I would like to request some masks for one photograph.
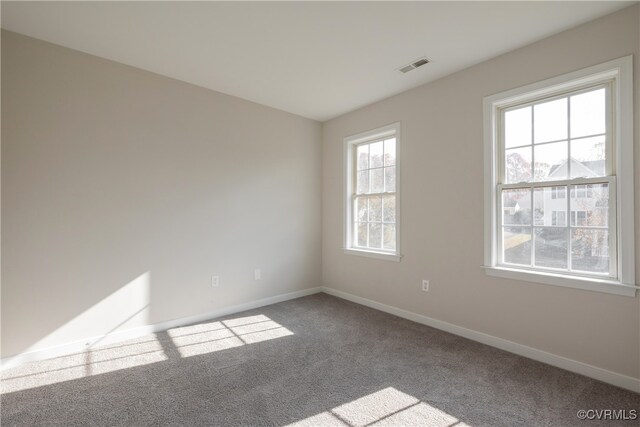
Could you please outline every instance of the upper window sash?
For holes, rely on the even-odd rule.
[[[578,88],[569,88],[553,96],[537,97],[526,102],[512,103],[506,106],[502,106],[497,109],[496,133],[498,138],[497,167],[498,165],[497,184],[542,183],[571,180],[572,155],[571,150],[573,141],[579,142],[592,138],[603,136],[605,147],[605,165],[604,176],[611,176],[615,174],[615,167],[613,159],[615,158],[615,127],[613,123],[614,99],[612,88],[615,83],[614,78],[590,84],[584,84]],[[599,90],[604,88],[605,98],[605,128],[604,132],[572,137],[571,132],[571,97]],[[559,100],[567,98],[566,117],[567,132],[564,138],[550,140],[542,142],[535,142],[534,136],[535,124],[535,117],[534,110],[535,106]],[[567,146],[567,174],[566,179],[552,179],[536,180],[536,152],[535,147],[541,147],[547,145],[566,142]],[[525,109],[531,106],[531,138],[529,144],[516,145],[507,147],[505,139],[505,116],[508,112]],[[531,176],[529,180],[514,182],[507,182],[506,157],[507,150],[525,149],[531,146]]]
[[[351,151],[352,161],[351,167],[352,191],[352,197],[372,196],[381,195],[392,195],[396,193],[397,183],[394,187],[394,191],[387,191],[386,184],[383,184],[383,191],[379,192],[359,192],[357,186],[358,172],[360,171],[376,169],[385,169],[391,167],[397,167],[396,163],[398,162],[397,153],[397,147],[398,141],[394,132],[383,137],[374,138],[374,139],[352,144]],[[358,162],[357,153],[358,147],[368,145],[370,146],[376,143],[391,139],[395,137],[396,141],[395,159],[393,165],[385,165],[385,151],[383,145],[382,160],[382,166],[371,167],[370,163],[368,168],[358,169]],[[396,180],[397,178],[397,168],[396,170]]]

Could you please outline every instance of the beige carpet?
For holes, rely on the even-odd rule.
[[[626,424],[619,421],[580,421],[575,414],[581,409],[640,410],[640,395],[323,294],[318,294],[106,347],[10,369],[2,373],[1,426],[25,425],[172,425],[233,426],[237,425],[378,426],[589,426]],[[627,425],[638,425],[638,421],[628,421]]]

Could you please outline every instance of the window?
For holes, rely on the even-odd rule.
[[[398,194],[400,125],[393,124],[382,128],[345,138],[344,144],[345,148],[345,251],[349,253],[399,261],[399,199]]]
[[[571,226],[588,226],[591,221],[592,216],[592,212],[582,211],[571,211]],[[606,214],[601,212],[602,218],[606,223]]]
[[[565,187],[559,187],[553,186],[555,187],[551,187],[551,188],[552,194],[551,192],[552,199],[563,199],[567,196],[566,195]]]
[[[562,211],[552,211],[551,224],[551,225],[556,226],[562,226],[566,225],[566,212]]]
[[[546,81],[485,98],[485,265],[487,273],[496,276],[635,296],[633,222],[633,125],[631,75],[631,56]]]

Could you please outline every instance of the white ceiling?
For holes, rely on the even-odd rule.
[[[630,2],[385,2],[251,2],[3,2],[1,6],[3,28],[307,117],[323,121],[454,72],[627,6]],[[433,62],[405,75],[396,69],[425,55]]]

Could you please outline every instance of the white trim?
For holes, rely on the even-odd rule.
[[[485,266],[484,268],[487,275],[497,277],[543,284],[548,285],[557,285],[572,288],[613,294],[625,296],[635,297],[636,291],[639,287],[622,283],[618,281],[606,279],[607,278],[599,279],[591,277],[581,277],[574,275],[569,275],[546,272],[540,270],[532,271],[525,270],[500,266],[496,267]]]
[[[396,122],[385,126],[345,137],[343,141],[343,246],[344,254],[358,255],[378,259],[400,261],[401,257],[401,147],[401,122]],[[353,229],[353,176],[352,176],[355,158],[352,152],[352,146],[370,141],[395,135],[396,141],[396,189],[395,193],[396,203],[396,248],[394,252],[388,252],[362,249],[354,247],[352,243]]]
[[[572,90],[578,86],[585,85],[590,85],[609,80],[617,76],[622,73],[627,73],[631,71],[632,63],[632,54],[624,57],[616,59],[600,64],[523,86],[485,97],[484,100],[499,107],[506,107],[528,101],[532,101],[536,98],[544,98],[561,91]]]
[[[632,55],[621,58],[518,88],[485,97],[483,101],[484,127],[484,162],[485,166],[484,181],[484,264],[486,274],[514,279],[624,295],[635,296],[635,249],[634,219],[633,116]],[[521,272],[498,264],[498,216],[496,187],[499,183],[498,172],[502,166],[498,164],[499,137],[496,122],[501,109],[527,102],[538,100],[559,93],[574,90],[605,82],[613,82],[610,88],[611,96],[615,101],[613,106],[615,121],[611,133],[614,139],[615,165],[612,165],[616,183],[614,194],[610,194],[610,202],[615,205],[615,215],[610,222],[612,241],[612,263],[615,256],[618,265],[611,265],[610,274],[617,276],[603,284],[597,277],[585,278],[581,275],[568,273],[560,275],[532,272]]]
[[[496,176],[497,169],[496,164],[497,156],[496,130],[495,109],[490,98],[485,97],[483,104],[484,138],[484,199],[485,203],[484,210],[484,265],[489,266],[493,266],[497,264],[497,235],[496,230],[497,208],[496,210],[497,201],[495,187],[497,181]]]
[[[399,262],[401,259],[401,255],[396,254],[392,253],[386,253],[382,252],[370,251],[362,249],[348,248],[344,248],[344,253],[354,255],[372,258],[392,261]]]
[[[382,139],[396,135],[399,131],[400,126],[400,122],[397,122],[381,127],[362,132],[357,134],[346,137],[345,139],[349,141],[350,144],[358,144],[372,140],[377,139]]]
[[[619,279],[622,283],[631,284],[635,282],[635,260],[634,203],[634,132],[633,125],[634,121],[633,112],[633,66],[632,55],[619,59],[619,75],[614,89],[617,102],[616,121],[615,125],[617,138],[621,142],[615,147],[616,151],[617,223],[622,232],[618,233],[617,250]]]
[[[640,379],[621,374],[581,362],[487,334],[432,318],[371,300],[324,286],[321,290],[328,294],[409,320],[441,330],[515,354],[544,363],[582,375],[635,392],[640,393]]]
[[[118,331],[111,334],[97,336],[56,346],[24,353],[0,359],[0,370],[16,367],[25,363],[48,359],[65,355],[83,352],[90,348],[113,344],[173,328],[198,323],[216,318],[273,304],[322,292],[320,286],[303,290],[291,292],[214,310],[196,315],[171,320],[151,325],[138,327],[122,331]]]

